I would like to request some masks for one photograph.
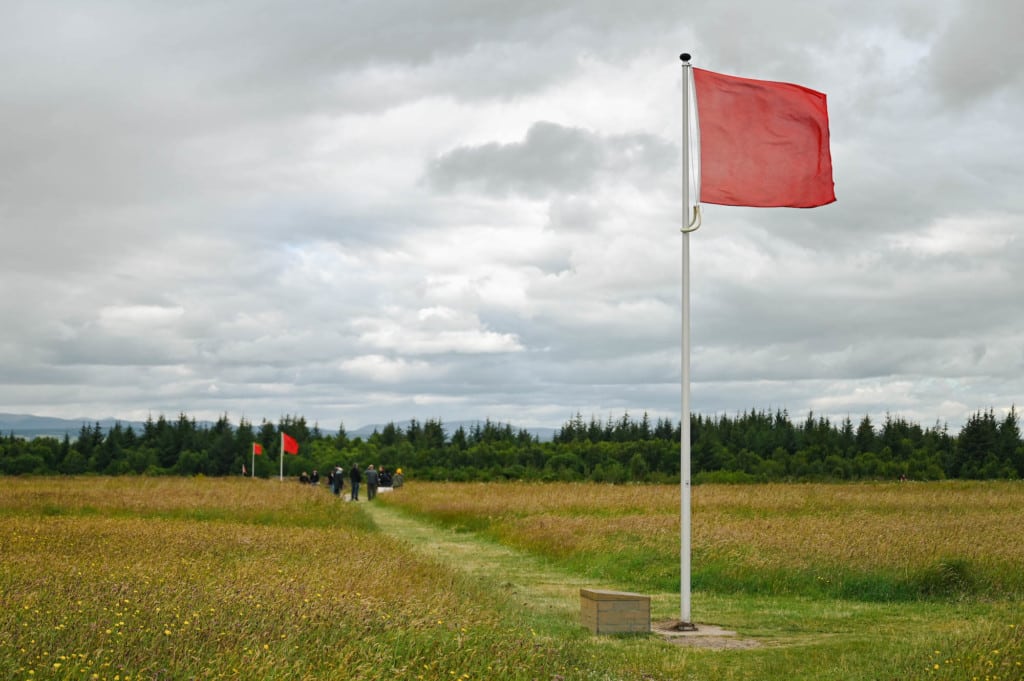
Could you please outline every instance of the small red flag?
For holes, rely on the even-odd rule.
[[[284,433],[282,433],[283,443],[283,448],[284,452],[297,455],[299,450],[299,445],[295,439]]]
[[[253,454],[256,455],[262,455],[263,453],[263,446],[257,443],[253,443],[252,448],[253,446]]]
[[[830,151],[826,94],[793,84],[741,78],[693,68],[700,132],[700,201],[722,205],[768,207],[815,207],[835,201]]]

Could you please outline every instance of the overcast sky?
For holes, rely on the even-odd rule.
[[[303,415],[326,430],[411,419],[493,419],[521,426],[559,426],[573,416],[680,418],[680,52],[692,52],[694,66],[745,77],[798,83],[828,94],[837,203],[810,210],[704,206],[704,225],[691,238],[692,408],[703,415],[786,408],[793,418],[899,415],[927,427],[942,422],[957,430],[973,412],[1024,404],[1024,40],[1024,4],[1018,0],[590,1],[381,0],[192,2],[0,0],[0,411],[66,417],[144,419],[151,414],[276,421],[284,414]]]

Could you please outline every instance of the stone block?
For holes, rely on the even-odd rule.
[[[589,589],[581,589],[581,623],[595,634],[608,633],[641,633],[650,631],[650,596],[635,593]]]

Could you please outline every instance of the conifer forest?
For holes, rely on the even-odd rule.
[[[291,478],[306,471],[374,465],[392,470],[402,468],[405,479],[468,481],[511,480],[625,482],[678,482],[680,478],[680,424],[666,419],[633,418],[628,414],[606,420],[576,416],[565,422],[550,441],[542,441],[528,431],[488,420],[449,430],[440,420],[410,421],[403,426],[391,422],[365,438],[348,436],[343,424],[329,433],[299,417],[285,416],[277,423],[232,423],[226,415],[209,424],[180,413],[177,419],[149,418],[141,429],[118,424],[106,429],[85,422],[76,436],[21,438],[11,434],[0,437],[0,475],[234,475],[279,476],[281,431],[299,442],[299,454],[283,456],[283,474]],[[691,417],[691,468],[693,482],[833,481],[895,479],[1014,479],[1024,477],[1024,448],[1015,407],[999,419],[992,410],[975,412],[956,435],[944,426],[923,427],[891,414],[878,424],[866,416],[855,423],[849,418],[837,423],[812,413],[796,421],[784,410]],[[262,455],[254,456],[254,443],[261,445]]]

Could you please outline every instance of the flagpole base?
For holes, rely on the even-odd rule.
[[[666,642],[683,647],[724,650],[747,650],[761,647],[763,643],[755,639],[740,637],[736,631],[728,630],[716,625],[703,623],[698,626],[691,623],[673,620],[667,622],[653,623],[652,632],[662,637]],[[691,626],[691,629],[676,629],[671,627],[680,625]]]

